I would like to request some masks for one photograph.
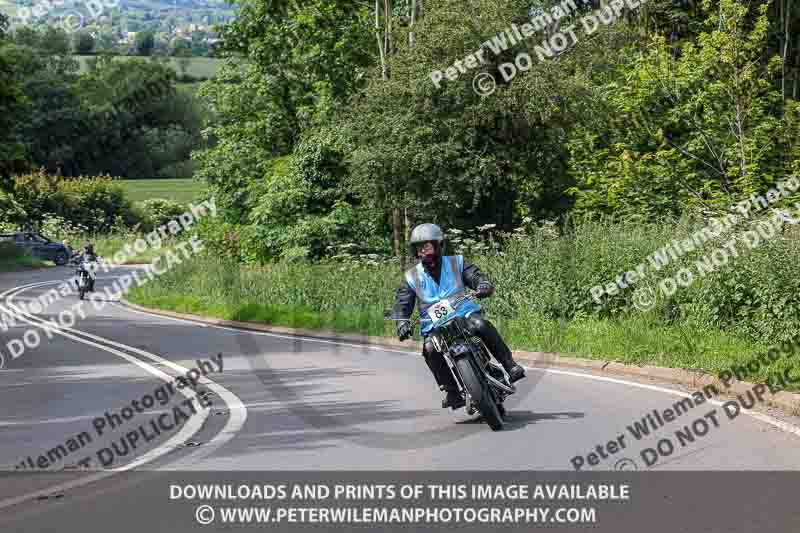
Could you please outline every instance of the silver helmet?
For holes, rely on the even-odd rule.
[[[438,225],[430,223],[424,223],[413,228],[409,241],[409,252],[412,257],[416,256],[416,245],[419,244],[430,241],[438,242],[443,254],[443,248],[444,234],[442,230]]]

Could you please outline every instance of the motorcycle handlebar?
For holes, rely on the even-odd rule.
[[[403,322],[408,321],[415,325],[420,323],[424,320],[431,320],[429,319],[423,319],[421,315],[412,321],[410,318],[391,318],[387,316],[391,311],[387,310],[384,317],[384,320],[389,321],[394,321]],[[478,300],[474,293],[470,293],[456,299],[451,302],[451,303],[454,308],[458,307],[467,301],[473,301]]]

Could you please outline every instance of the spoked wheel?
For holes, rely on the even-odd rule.
[[[484,385],[478,376],[469,357],[463,357],[454,362],[457,368],[460,376],[473,401],[477,404],[477,408],[493,431],[497,431],[503,428],[503,420],[492,392],[488,385]]]

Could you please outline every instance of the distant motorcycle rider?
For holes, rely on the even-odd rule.
[[[476,298],[490,297],[494,292],[494,287],[476,265],[466,263],[463,256],[443,256],[444,235],[440,227],[434,224],[422,224],[413,229],[409,244],[412,255],[420,259],[416,266],[405,272],[403,282],[397,292],[392,318],[398,319],[397,334],[401,341],[411,337],[413,327],[409,319],[418,300],[422,316],[431,305],[441,300],[462,294],[465,286],[475,291]],[[472,301],[467,301],[467,322],[472,334],[480,337],[494,356],[503,366],[508,373],[512,384],[525,376],[524,369],[514,361],[510,350],[493,325],[481,316],[481,307]],[[427,336],[433,325],[427,324],[421,331],[424,341],[422,354],[437,383],[446,394],[441,407],[457,408],[464,405],[464,400],[459,393],[457,385],[449,368],[441,353],[437,352]]]
[[[76,275],[80,275],[82,269],[82,265],[88,262],[96,262],[98,258],[91,243],[87,243],[84,247],[83,252],[79,252],[74,255],[73,258],[78,263],[79,267],[76,271]],[[87,270],[89,277],[89,286],[88,291],[93,292],[94,290],[95,276],[93,272]],[[79,290],[80,288],[80,283],[76,278],[75,283]]]

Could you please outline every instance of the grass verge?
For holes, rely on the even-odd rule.
[[[394,322],[383,321],[383,309],[390,306],[399,276],[391,267],[343,267],[327,265],[275,265],[245,269],[219,261],[201,259],[183,265],[148,284],[134,289],[127,298],[142,306],[219,318],[298,328],[317,329],[390,337],[394,335]],[[651,314],[609,319],[590,317],[562,320],[548,319],[534,312],[523,311],[510,318],[493,315],[490,302],[486,314],[496,325],[512,349],[532,351],[555,352],[578,357],[640,365],[647,364],[715,373],[745,361],[768,349],[767,345],[718,330],[693,326],[685,323],[665,324]],[[781,366],[777,365],[751,377],[754,382]]]

